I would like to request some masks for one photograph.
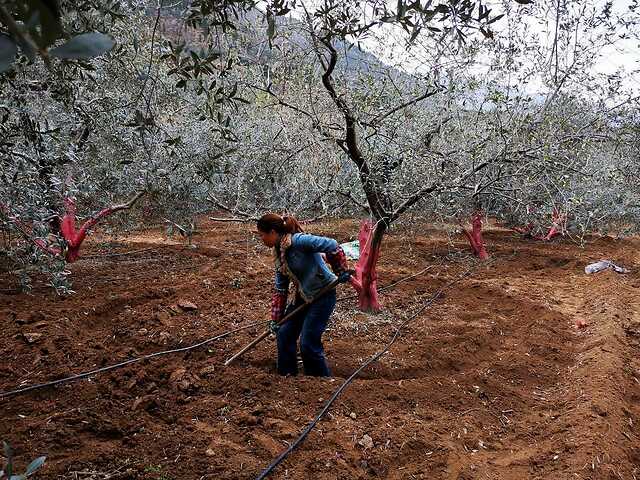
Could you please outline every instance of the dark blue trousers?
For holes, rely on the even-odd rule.
[[[330,317],[336,305],[336,291],[332,290],[320,298],[282,325],[277,332],[278,360],[277,365],[278,373],[282,375],[296,375],[298,371],[297,362],[297,342],[300,337],[300,349],[305,374],[311,376],[319,376],[326,377],[331,375],[325,357],[321,337],[327,326]],[[301,304],[303,300],[297,299],[293,304],[289,305],[285,311],[285,315]]]

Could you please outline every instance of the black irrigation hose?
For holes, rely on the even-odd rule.
[[[120,252],[104,254],[100,254],[86,255],[80,258],[87,260],[88,259],[98,259],[115,257],[122,256],[132,255],[148,251],[157,250],[161,247],[156,246],[135,250]]]
[[[193,345],[176,349],[157,352],[128,360],[114,365],[104,367],[53,381],[4,392],[0,392],[0,399],[3,399],[35,390],[70,382],[95,375],[96,374],[120,368],[124,366],[160,356],[188,351],[195,349],[238,332],[268,323],[268,321],[260,321],[222,333]]]
[[[347,378],[343,383],[333,394],[313,420],[309,424],[295,441],[290,444],[288,448],[275,459],[255,480],[263,480],[295,449],[300,445],[311,431],[324,416],[332,405],[342,392],[358,375],[361,371],[384,355],[398,339],[403,328],[410,322],[416,318],[439,298],[446,290],[471,274],[473,270],[469,269],[463,274],[454,280],[440,288],[437,292],[432,295],[427,302],[412,315],[401,323],[397,328],[395,333],[391,339],[383,349],[371,357]]]

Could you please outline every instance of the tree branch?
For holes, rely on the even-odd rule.
[[[329,59],[322,77],[322,83],[331,98],[343,114],[345,125],[345,138],[337,143],[347,154],[359,169],[359,176],[372,213],[377,219],[385,219],[389,215],[384,205],[390,203],[387,197],[382,201],[379,196],[382,189],[375,181],[369,166],[362,154],[359,147],[357,135],[357,121],[355,116],[346,103],[337,93],[333,84],[332,75],[337,63],[338,57],[337,51],[331,42],[331,38],[327,36],[319,40],[326,47],[330,54]],[[320,51],[316,53],[320,56]]]
[[[391,221],[394,221],[408,209],[416,203],[422,198],[440,188],[440,184],[434,183],[429,186],[421,189],[417,191],[408,198],[400,205],[397,208],[394,212],[391,217]]]
[[[227,218],[213,217],[209,217],[209,220],[217,222],[239,223],[248,223],[253,221],[257,221],[256,219],[252,218]]]
[[[145,191],[138,192],[138,193],[126,203],[105,208],[96,213],[86,220],[78,232],[73,243],[77,243],[77,247],[83,241],[86,234],[89,229],[99,222],[99,220],[118,211],[129,209],[147,192]]]
[[[258,219],[250,214],[236,209],[233,209],[223,204],[218,200],[211,194],[208,195],[207,200],[220,209],[229,213],[233,215],[238,215],[244,218],[246,222],[257,221]],[[213,218],[210,219],[214,220]]]
[[[281,105],[307,117],[311,120],[313,128],[326,138],[334,142],[338,143],[340,139],[337,139],[331,135],[324,129],[315,115],[297,106],[285,101],[274,92],[271,88],[271,84],[266,88],[255,85],[248,84],[248,86],[255,89],[266,93],[272,96],[277,101],[277,105]]]
[[[375,117],[369,122],[362,122],[363,125],[371,127],[374,127],[380,124],[383,120],[397,112],[422,101],[441,92],[443,90],[437,87],[433,90],[428,90],[423,94],[405,102],[391,109],[386,112]]]
[[[0,203],[0,212],[6,217],[8,222],[12,223],[14,226],[26,240],[47,253],[53,256],[59,256],[63,251],[59,248],[54,246],[48,245],[46,241],[42,239],[33,237],[30,228],[17,218],[11,215],[8,206]]]
[[[346,193],[336,189],[330,191],[332,192],[342,196],[346,198],[365,211],[369,213],[371,212],[371,210],[369,206],[357,200],[351,193],[352,192],[346,192]]]
[[[446,187],[436,182],[415,192],[400,205],[394,212],[391,217],[391,221],[396,220],[399,216],[425,196],[437,190],[440,190]],[[488,166],[492,162],[484,162],[478,165],[477,165],[458,177],[451,185],[458,185],[464,182],[467,177],[474,174]]]

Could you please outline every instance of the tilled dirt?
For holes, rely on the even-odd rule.
[[[396,229],[386,238],[380,264],[380,283],[383,287],[423,272],[382,291],[383,313],[360,313],[351,297],[340,302],[324,341],[334,378],[281,378],[275,374],[275,343],[269,339],[232,366],[223,367],[224,360],[263,330],[256,327],[190,352],[156,358],[73,383],[1,400],[0,438],[13,444],[20,465],[43,453],[48,457],[39,479],[254,479],[305,427],[344,379],[389,341],[398,325],[415,313],[439,288],[446,287],[443,296],[409,323],[388,353],[354,380],[298,450],[277,468],[272,478],[341,479],[634,479],[640,477],[640,241],[634,239],[592,238],[584,249],[565,241],[544,243],[523,239],[497,227],[484,234],[492,260],[481,264],[469,257],[462,237],[451,241],[444,231],[417,226]],[[0,364],[0,391],[51,380],[165,349],[184,347],[236,327],[268,318],[273,266],[269,251],[249,233],[250,226],[206,223],[193,248],[152,230],[115,240],[96,235],[72,269],[77,293],[64,299],[37,285],[32,295],[16,294],[8,274],[0,283],[0,320],[4,330]],[[356,220],[313,225],[308,230],[345,241],[353,239],[359,229]],[[607,257],[632,269],[631,274],[584,274],[585,264]],[[349,297],[354,293],[343,286],[338,296]]]

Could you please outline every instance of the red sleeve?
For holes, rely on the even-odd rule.
[[[271,317],[272,321],[277,322],[282,318],[285,309],[287,297],[287,294],[275,289],[272,295],[271,310]]]
[[[327,260],[335,274],[339,274],[344,271],[348,270],[348,265],[347,261],[346,256],[342,247],[338,246],[336,251],[327,254]]]

